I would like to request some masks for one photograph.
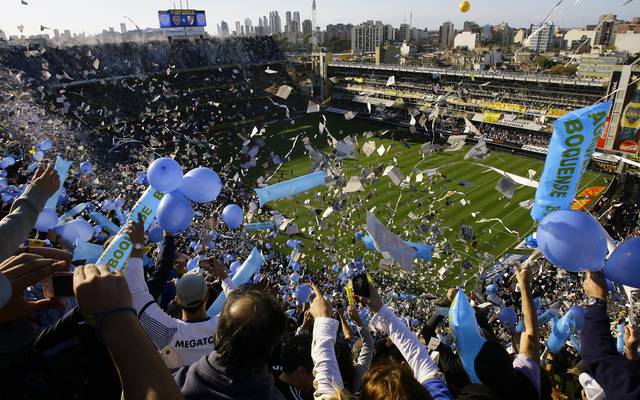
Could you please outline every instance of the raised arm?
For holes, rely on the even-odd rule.
[[[59,177],[53,166],[49,165],[39,167],[34,176],[33,183],[29,185],[23,195],[18,198],[12,205],[11,212],[0,221],[0,262],[10,257],[27,238],[30,231],[34,228],[39,214],[42,210],[48,198],[55,194],[59,187]]]
[[[126,279],[132,300],[132,304],[138,316],[142,326],[158,349],[162,349],[170,343],[174,335],[177,331],[177,324],[176,320],[166,313],[156,302],[149,292],[147,285],[144,278],[143,266],[143,262],[141,258],[141,250],[133,250],[131,256],[127,261],[127,268],[124,276]],[[140,221],[137,223],[132,223],[126,228],[126,232],[130,237],[132,244],[139,243],[144,239],[144,230]]]
[[[176,253],[175,238],[167,232],[165,232],[159,255],[158,262],[150,274],[147,280],[147,284],[149,291],[153,298],[157,301],[161,294],[168,280],[176,258]]]
[[[370,331],[361,319],[355,306],[352,305],[348,307],[349,316],[356,324],[359,334],[363,340],[363,343],[360,350],[355,367],[362,377],[370,367],[373,357],[374,341]]]
[[[436,365],[429,355],[427,349],[399,318],[388,308],[384,305],[377,289],[371,284],[371,297],[367,300],[371,309],[375,314],[371,321],[371,325],[381,331],[386,332],[403,356],[412,370],[417,381],[423,385],[435,400],[453,399],[453,398],[448,388],[442,379],[443,377]]]
[[[338,321],[331,318],[332,312],[332,304],[324,298],[322,294],[315,285],[311,285],[316,295],[311,305],[310,312],[314,319],[312,349],[311,354],[314,365],[314,398],[325,399],[333,398],[336,389],[343,389],[343,384],[335,353],[335,345],[338,326]]]
[[[530,285],[531,279],[531,274],[528,265],[521,266],[516,263],[516,275],[521,294],[522,305],[521,306],[525,328],[521,335],[520,340],[519,353],[536,361],[539,356],[539,336],[536,309],[534,304]]]
[[[594,302],[585,311],[583,328],[580,335],[582,347],[581,357],[587,365],[590,374],[604,389],[607,398],[640,398],[640,369],[635,361],[630,361],[616,351],[616,345],[610,330],[610,323],[607,311],[607,287],[603,277],[599,274],[588,272],[583,285],[585,292]]]
[[[92,265],[77,267],[74,271],[74,290],[81,310],[87,320],[92,321],[109,351],[120,376],[123,392],[122,399],[183,399],[180,391],[160,357],[138,323],[135,313],[131,306],[131,298],[125,279],[119,274],[112,274],[104,265],[98,268]]]

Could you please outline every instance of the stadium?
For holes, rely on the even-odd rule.
[[[117,314],[133,314],[135,329],[144,329],[143,342],[126,344],[144,350],[145,343],[161,358],[159,378],[169,369],[185,395],[195,365],[222,370],[225,362],[240,364],[228,374],[269,374],[270,385],[287,371],[287,351],[312,353],[311,365],[295,372],[310,379],[307,396],[318,390],[318,336],[341,378],[325,384],[325,390],[359,394],[373,374],[357,371],[360,355],[374,352],[369,323],[377,341],[374,351],[390,366],[429,393],[419,398],[450,399],[488,377],[475,377],[484,343],[500,343],[510,371],[525,349],[537,372],[539,358],[552,369],[523,398],[542,398],[581,356],[581,332],[591,333],[583,310],[596,305],[616,316],[624,345],[624,318],[632,325],[637,316],[637,293],[629,282],[603,278],[604,298],[581,292],[583,276],[588,283],[618,249],[640,236],[640,173],[638,117],[640,65],[616,65],[606,79],[501,70],[475,70],[346,61],[315,44],[309,57],[291,56],[272,35],[218,38],[203,35],[204,11],[160,10],[161,27],[169,29],[168,40],[65,46],[0,46],[0,188],[3,218],[10,219],[42,175],[57,175],[45,208],[38,211],[0,275],[9,275],[19,254],[33,252],[64,258],[73,276],[62,310],[21,318],[47,327],[27,346],[28,358],[10,356],[0,375],[20,383],[9,394],[29,398],[91,398],[102,389],[104,398],[119,398],[126,379],[110,346],[109,329],[99,330]],[[568,267],[537,240],[555,210],[588,219],[596,228],[556,238],[578,260],[588,260],[592,235],[606,252],[599,265]],[[123,296],[129,302],[86,316],[77,271],[97,270],[95,281],[123,278],[126,296],[95,290],[107,302]],[[407,343],[425,349],[429,379],[414,373]],[[549,205],[539,218],[545,184],[570,197],[564,207]],[[42,300],[55,284],[16,285],[25,301]],[[588,120],[594,134],[590,146],[582,136],[558,137]],[[224,343],[226,333],[243,346],[243,354],[219,361],[232,346]],[[477,352],[469,359],[466,339],[477,333]],[[288,348],[288,339],[305,336],[309,347]],[[200,169],[213,170],[205,184],[194,178]],[[509,399],[519,390],[516,384],[494,398]],[[231,309],[253,295],[250,311]],[[569,233],[570,219],[556,222],[555,229]],[[44,367],[24,378],[31,365],[41,362]],[[582,148],[580,156],[563,147],[569,143]],[[594,107],[601,111],[574,117],[578,111]],[[175,179],[159,179],[170,175],[174,164],[180,170]],[[0,312],[0,325],[16,322]],[[193,303],[180,298],[199,290]],[[235,312],[247,320],[234,326]],[[489,357],[484,367],[504,362]],[[251,357],[263,357],[254,371]],[[274,398],[236,395],[221,398]],[[52,226],[42,227],[47,212]],[[244,386],[230,378],[227,386]],[[187,330],[197,324],[197,336]],[[615,301],[605,305],[608,292]]]

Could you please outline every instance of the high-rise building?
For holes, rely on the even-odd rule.
[[[509,47],[513,44],[515,33],[513,29],[505,21],[495,26],[496,36],[496,40],[500,45],[502,47]]]
[[[292,25],[292,29],[291,31],[296,33],[301,31],[301,26],[300,13],[299,11],[295,11],[293,14]]]
[[[222,20],[220,24],[218,26],[218,35],[224,37],[228,36],[229,34],[229,26],[227,22],[223,20]]]
[[[282,33],[282,26],[281,19],[278,13],[278,11],[271,11],[269,14],[269,22],[270,30],[272,34],[277,34]]]
[[[550,23],[541,27],[538,25],[531,25],[531,34],[527,41],[529,49],[534,52],[544,52],[548,51],[551,46],[554,33],[555,29],[555,25]]]
[[[0,41],[7,41],[7,37],[4,31],[2,30],[0,30]]]
[[[122,34],[126,34],[127,32],[126,24],[124,23],[120,23],[120,30]]]
[[[286,11],[285,16],[285,27],[284,32],[287,33],[291,32],[292,30],[292,15],[291,11]]]
[[[326,30],[326,41],[337,40],[351,40],[352,36],[352,32],[353,26],[352,24],[344,24],[340,23],[335,25],[331,24],[327,25]]]
[[[236,31],[235,31],[237,36],[242,36],[243,34],[243,28],[239,20],[235,22]]]
[[[302,31],[304,35],[311,35],[313,31],[313,24],[311,20],[307,19],[302,22]]]
[[[440,27],[439,32],[439,42],[441,48],[449,48],[453,45],[454,39],[454,24],[449,21],[443,23]]]
[[[492,42],[494,38],[494,28],[492,25],[488,24],[483,26],[482,25],[480,39],[484,42]]]
[[[478,24],[476,22],[472,21],[465,21],[463,27],[463,31],[465,32],[480,33],[480,28]]]
[[[399,28],[397,37],[395,38],[399,41],[405,41],[409,42],[411,39],[410,35],[411,33],[411,26],[408,24],[402,23]]]
[[[245,18],[244,23],[244,32],[246,36],[248,36],[252,35],[253,31],[252,20],[249,18]]]
[[[374,22],[372,21],[368,21],[361,24],[353,26],[351,39],[352,43],[352,52],[356,53],[375,52],[376,48],[380,46],[383,42],[384,34],[384,25],[379,21]]]
[[[387,23],[384,27],[383,39],[386,43],[386,41],[392,42],[395,41],[396,37],[395,33],[395,29],[392,25],[388,24]]]
[[[267,17],[268,16],[263,16],[262,20],[262,24],[264,33],[264,35],[268,35],[272,33],[270,28],[269,21]]]
[[[53,31],[54,35],[54,38],[56,41],[60,39],[60,33],[59,29],[54,29]]]
[[[620,22],[617,18],[617,16],[612,14],[607,15],[603,15],[599,17],[598,25],[596,29],[595,28],[596,32],[594,44],[597,45],[607,47],[613,46],[615,42],[615,37],[617,33]]]

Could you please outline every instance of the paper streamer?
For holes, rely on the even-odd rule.
[[[258,271],[261,266],[265,263],[265,259],[259,250],[255,246],[248,257],[238,269],[232,280],[236,286],[242,285],[249,281],[252,275]],[[222,310],[227,296],[222,292],[210,307],[207,312],[210,317],[213,317],[219,314]]]
[[[129,216],[129,220],[125,223],[111,243],[104,251],[96,263],[98,265],[106,265],[111,272],[122,272],[125,270],[126,262],[132,250],[132,244],[128,236],[124,234],[124,230],[129,221],[137,221],[139,215],[141,215],[144,221],[144,230],[146,231],[152,223],[157,211],[158,206],[163,194],[150,186],[142,195],[132,210]]]
[[[476,318],[474,309],[471,306],[468,299],[463,291],[460,288],[449,310],[449,322],[455,337],[455,342],[463,365],[471,381],[476,384],[480,383],[475,371],[474,362],[485,341],[481,334]]]
[[[254,189],[259,199],[261,207],[269,202],[271,202],[283,198],[292,196],[306,191],[318,186],[325,184],[325,179],[328,174],[324,171],[319,171],[317,172],[285,181],[263,188]]]
[[[558,210],[569,210],[575,197],[580,181],[595,149],[602,128],[607,117],[611,101],[577,110],[563,116],[554,123],[554,131],[550,143],[543,173],[540,180],[531,214],[532,218],[537,221],[542,220],[548,213]]]
[[[103,229],[111,234],[116,234],[122,229],[112,222],[104,215],[98,212],[92,212],[89,214],[89,218],[102,227]]]
[[[408,241],[404,241],[405,244],[416,249],[416,258],[420,259],[431,260],[432,258],[432,252],[433,246],[422,243],[417,243]],[[362,235],[361,240],[369,250],[377,251],[373,239],[370,235]]]
[[[82,212],[87,208],[88,204],[89,203],[82,203],[77,205],[70,210],[59,218],[57,222],[57,226],[59,226],[65,223],[69,220],[71,219]]]
[[[98,260],[104,250],[102,246],[94,244],[83,242],[76,240],[75,243],[75,248],[73,254],[72,261],[84,260],[88,263],[93,263]]]
[[[249,231],[268,230],[275,229],[275,227],[274,223],[270,222],[260,222],[262,223],[258,223],[246,224],[244,227],[245,231]]]
[[[60,184],[58,189],[54,195],[50,197],[46,203],[44,208],[49,208],[55,210],[57,206],[58,200],[65,181],[68,175],[69,170],[72,164],[72,162],[65,160],[59,156],[56,157],[56,162],[54,167],[59,176]]]

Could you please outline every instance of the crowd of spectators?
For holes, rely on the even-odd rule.
[[[623,355],[617,352],[610,323],[626,317],[624,304],[597,273],[582,277],[546,265],[505,260],[497,274],[481,276],[466,289],[484,340],[471,368],[463,363],[464,337],[453,335],[447,313],[453,302],[462,301],[463,291],[453,287],[442,297],[414,293],[415,282],[389,268],[369,268],[359,257],[325,268],[312,268],[312,262],[292,262],[291,257],[276,251],[269,241],[224,228],[218,208],[204,208],[209,244],[187,234],[174,235],[164,232],[162,243],[152,243],[139,219],[119,215],[114,204],[133,204],[145,183],[139,174],[155,150],[181,146],[180,158],[184,167],[202,166],[217,148],[192,133],[263,111],[264,119],[281,118],[286,106],[296,110],[297,99],[256,100],[271,85],[286,84],[288,77],[266,72],[264,64],[198,72],[161,71],[162,77],[117,80],[102,86],[80,86],[55,93],[64,112],[56,112],[55,101],[2,94],[2,153],[13,155],[15,163],[4,167],[0,235],[0,372],[4,382],[2,397],[32,399],[207,399],[427,399],[568,399],[585,398],[630,399],[640,397],[639,331],[630,324],[623,335]],[[113,164],[92,177],[72,172],[65,182],[57,211],[61,214],[80,203],[106,213],[111,222],[124,227],[133,247],[123,274],[72,257],[73,245],[54,232],[39,233],[33,229],[47,199],[57,192],[61,179],[49,163],[33,163],[35,130],[54,130],[55,152],[77,162],[88,156]],[[553,355],[543,350],[554,323],[540,323],[545,312],[562,315],[573,306],[582,306],[585,318],[569,344]],[[251,209],[249,190],[239,173],[222,168],[225,184],[217,204],[240,203]],[[247,283],[239,286],[232,280],[249,249],[256,246],[266,263]],[[55,272],[72,272],[71,296],[51,299],[43,295],[43,282]],[[54,120],[56,116],[72,114],[72,125],[90,136],[103,129],[110,139],[80,142]],[[369,289],[350,296],[345,287],[365,271],[370,273]],[[240,153],[245,156],[259,146],[258,139],[250,139],[252,124],[245,130],[234,124],[233,131],[248,138]],[[379,116],[410,122],[409,110],[374,107]],[[206,311],[222,292],[227,297],[221,312],[211,315]],[[114,238],[105,231],[97,231],[90,243],[105,246]],[[637,196],[638,178],[629,178],[625,195]],[[300,286],[311,285],[311,295],[301,296]],[[217,100],[225,106],[224,113],[215,114]],[[119,146],[126,147],[118,159],[112,150]],[[369,113],[366,104],[359,104],[358,113]],[[4,119],[17,119],[21,123],[4,125]],[[231,119],[216,119],[231,112]]]

